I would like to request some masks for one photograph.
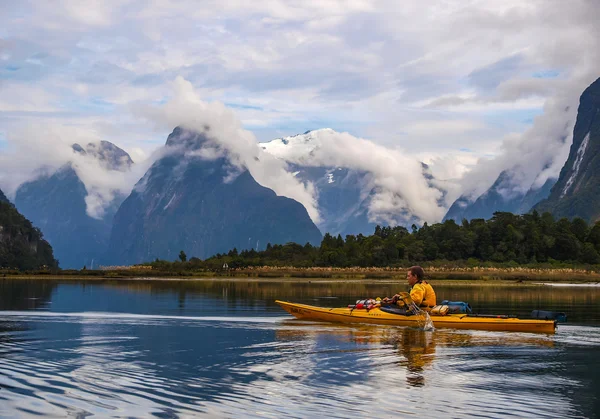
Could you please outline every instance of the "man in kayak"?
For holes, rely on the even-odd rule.
[[[432,286],[424,280],[424,272],[421,266],[411,266],[407,272],[407,279],[408,283],[411,287],[410,294],[411,300],[422,310],[428,311],[436,305],[436,297],[435,292]],[[395,294],[391,299],[387,297],[383,299],[383,303],[395,303],[403,307],[405,304],[400,294]]]

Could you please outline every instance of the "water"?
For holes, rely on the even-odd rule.
[[[416,328],[328,324],[295,320],[272,302],[276,298],[324,306],[344,306],[360,298],[393,295],[399,288],[392,283],[363,283],[223,281],[182,282],[178,281],[39,281],[0,280],[0,417],[245,417],[280,418],[380,416],[509,417],[597,417],[600,410],[599,388],[600,354],[600,288],[575,287],[489,286],[435,286],[440,298],[468,301],[480,313],[524,314],[534,309],[556,309],[567,312],[570,320],[553,335],[440,329],[429,331]]]

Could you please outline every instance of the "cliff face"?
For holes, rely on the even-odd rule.
[[[157,259],[175,260],[182,249],[189,256],[204,258],[233,249],[263,249],[269,244],[290,242],[320,244],[321,234],[302,205],[294,200],[276,195],[273,191],[258,184],[247,170],[232,176],[230,163],[226,155],[215,158],[203,157],[202,149],[211,142],[203,135],[177,128],[169,136],[165,149],[165,156],[154,163],[120,207],[114,218],[107,260],[110,264],[132,264]]]
[[[587,88],[581,96],[576,122],[573,134],[573,141],[568,158],[562,169],[558,180],[552,189],[548,198],[534,207],[538,211],[549,211],[556,217],[580,217],[590,222],[600,221],[600,78]]]
[[[0,268],[16,268],[22,270],[28,270],[37,269],[41,267],[48,267],[53,268],[57,267],[57,262],[54,258],[52,249],[48,242],[44,240],[40,230],[32,226],[31,222],[18,212],[14,206],[9,202],[0,190]]]

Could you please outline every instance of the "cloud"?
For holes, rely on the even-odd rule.
[[[471,72],[468,76],[469,83],[479,89],[486,91],[493,91],[500,83],[522,71],[523,63],[523,57],[519,53],[502,59],[489,65],[477,69]]]
[[[522,153],[534,161],[529,166],[554,174],[566,155],[561,147],[565,124],[573,122],[574,114],[560,111],[565,106],[577,107],[577,95],[599,75],[600,53],[596,44],[600,36],[600,9],[594,0],[560,2],[507,0],[502,2],[449,0],[429,2],[426,7],[418,0],[395,1],[331,0],[322,2],[275,0],[205,2],[158,0],[151,1],[125,0],[81,2],[64,0],[47,3],[26,0],[2,3],[0,17],[0,129],[5,137],[17,138],[25,127],[33,127],[31,137],[45,138],[44,126],[72,127],[93,138],[108,140],[146,157],[162,144],[172,126],[151,124],[128,113],[132,106],[164,104],[171,94],[170,82],[179,74],[194,85],[198,95],[209,103],[222,102],[235,107],[239,126],[248,129],[261,141],[328,126],[389,148],[400,148],[406,156],[454,156],[456,151],[468,147],[483,165],[464,181],[464,187],[480,190],[493,182],[494,175],[520,161]],[[551,132],[533,119],[542,112],[548,112]],[[525,167],[519,181],[524,185],[533,177]],[[490,162],[490,153],[499,157]],[[557,155],[548,161],[550,151]]]
[[[475,199],[489,188],[502,171],[508,170],[510,181],[510,187],[505,193],[510,194],[524,194],[532,187],[540,187],[550,178],[557,178],[568,155],[572,139],[579,95],[587,85],[587,81],[582,81],[580,86],[567,85],[562,88],[562,94],[555,99],[547,102],[543,113],[535,118],[533,126],[521,134],[516,134],[508,136],[504,139],[497,155],[492,159],[482,159],[477,166],[462,179],[462,188],[466,196]]]
[[[22,183],[34,180],[43,175],[51,175],[66,164],[70,163],[87,190],[86,203],[86,211],[92,218],[102,218],[106,210],[117,196],[125,196],[129,194],[133,186],[153,161],[154,156],[130,168],[126,165],[120,170],[109,170],[105,163],[90,154],[76,153],[71,146],[76,143],[86,148],[89,143],[97,144],[101,141],[99,137],[90,135],[89,131],[76,128],[50,124],[42,126],[31,127],[9,133],[7,147],[0,155],[0,187],[13,199],[18,188]]]
[[[217,145],[225,150],[230,161],[235,167],[241,170],[247,169],[258,183],[271,189],[279,195],[286,196],[296,200],[304,205],[313,221],[319,222],[319,215],[313,185],[305,185],[298,181],[291,173],[287,171],[285,163],[263,152],[259,146],[255,136],[247,130],[243,129],[240,121],[234,111],[226,107],[223,103],[217,102],[208,103],[202,100],[190,82],[181,77],[177,77],[173,83],[174,93],[172,98],[163,106],[153,107],[137,107],[134,111],[137,115],[154,123],[168,127],[180,126],[204,134]],[[219,151],[209,147],[199,152],[203,158],[215,158],[220,156]]]
[[[375,194],[369,206],[369,216],[372,221],[383,221],[396,225],[398,216],[407,212],[427,222],[434,222],[442,219],[447,207],[437,204],[442,197],[442,191],[431,187],[423,174],[421,162],[398,149],[394,149],[379,145],[371,141],[356,137],[348,133],[339,133],[329,129],[322,129],[303,135],[284,139],[261,145],[270,153],[283,160],[300,165],[322,167],[342,167],[372,173],[372,182],[365,186],[365,192],[369,193],[371,189],[375,189]],[[293,142],[292,146],[285,143]]]

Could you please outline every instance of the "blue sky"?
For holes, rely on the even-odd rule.
[[[358,0],[294,1],[290,0],[222,1],[115,0],[110,2],[67,0],[48,2],[25,0],[0,5],[0,150],[19,143],[38,129],[41,142],[48,125],[78,129],[79,134],[110,141],[130,152],[135,161],[144,158],[165,141],[171,127],[153,125],[133,111],[136,107],[165,104],[173,95],[173,81],[179,76],[190,82],[205,102],[221,101],[233,110],[244,125],[260,142],[327,126],[431,162],[443,161],[439,168],[461,165],[468,169],[474,167],[478,157],[500,156],[486,180],[523,153],[510,153],[516,138],[551,152],[557,151],[542,145],[547,126],[536,126],[536,117],[560,115],[565,105],[575,106],[580,92],[600,74],[597,48],[599,9],[592,1],[576,0],[565,2],[556,0],[416,1]]]

